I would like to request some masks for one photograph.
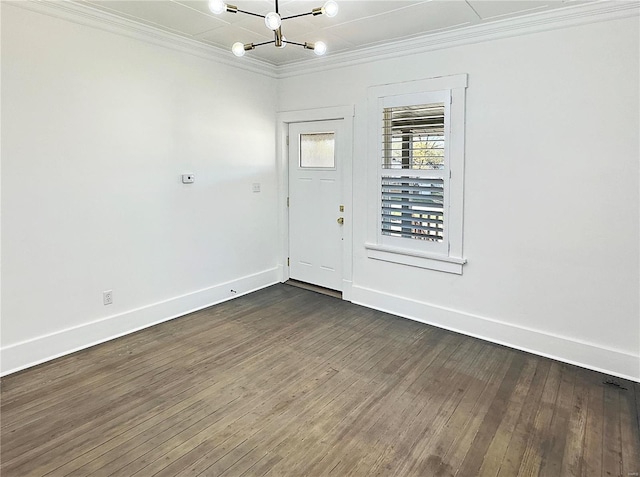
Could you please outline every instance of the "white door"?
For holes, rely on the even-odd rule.
[[[343,220],[342,205],[342,164],[339,155],[343,124],[342,120],[302,122],[289,124],[289,238],[290,278],[335,290],[342,291]]]

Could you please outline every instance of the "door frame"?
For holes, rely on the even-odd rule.
[[[351,301],[353,262],[353,196],[352,192],[353,176],[353,129],[354,105],[279,112],[277,116],[276,139],[276,152],[278,183],[278,217],[280,249],[278,265],[281,283],[289,280],[289,268],[287,264],[289,253],[289,218],[287,202],[289,194],[289,162],[287,138],[290,123],[332,120],[343,120],[344,130],[343,139],[345,143],[341,150],[345,156],[338,161],[339,172],[342,176],[342,193],[345,210],[343,215],[345,222],[343,233],[342,262],[342,296],[344,300]]]

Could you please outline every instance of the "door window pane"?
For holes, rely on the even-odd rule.
[[[310,133],[300,134],[300,167],[305,168],[335,168],[335,132],[323,132],[321,133]]]

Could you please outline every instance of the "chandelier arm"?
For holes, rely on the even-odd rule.
[[[289,44],[300,46],[304,47],[305,45],[305,44],[297,42],[286,40],[286,43]]]
[[[255,16],[262,18],[265,18],[265,15],[263,15],[247,11],[239,9],[237,9],[237,13],[238,12],[250,15]]]
[[[282,18],[282,21],[289,19],[301,17],[315,14],[312,12],[306,12],[308,13],[304,13],[290,16]]]
[[[270,40],[272,41],[267,41],[259,43],[254,43],[253,46],[256,47],[264,45],[269,44],[275,43],[275,40]]]

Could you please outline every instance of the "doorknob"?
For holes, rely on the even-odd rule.
[[[344,219],[345,218],[341,217],[337,219],[337,223],[342,225],[343,223],[344,225]]]

